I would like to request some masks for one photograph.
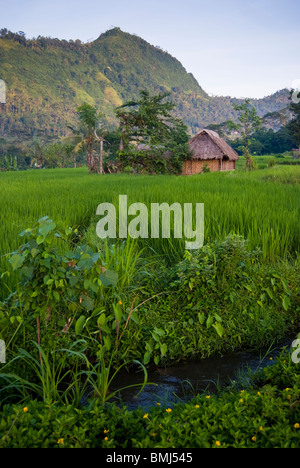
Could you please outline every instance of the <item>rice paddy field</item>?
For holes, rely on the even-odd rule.
[[[247,173],[242,171],[223,173],[202,174],[190,177],[163,176],[107,175],[101,177],[88,174],[85,168],[75,169],[35,170],[23,172],[0,173],[0,202],[1,206],[0,219],[0,268],[1,274],[10,268],[6,256],[20,245],[19,233],[25,229],[31,227],[40,217],[47,216],[53,219],[59,228],[77,227],[83,230],[96,228],[96,208],[100,203],[109,202],[118,207],[118,195],[128,195],[128,204],[141,202],[150,207],[150,203],[205,203],[205,243],[217,239],[221,239],[231,233],[241,234],[250,241],[251,248],[261,247],[265,260],[279,257],[294,256],[299,252],[300,240],[300,185],[300,166],[276,166],[272,168]],[[171,239],[152,239],[140,241],[149,244],[160,255],[173,252],[179,254],[184,248],[184,243],[171,237]],[[8,292],[2,283],[1,290],[2,299]]]
[[[246,173],[239,167],[236,172],[201,174],[189,177],[116,174],[102,176],[89,174],[85,168],[0,173],[0,337],[7,345],[7,362],[0,370],[0,447],[95,447],[99,448],[300,447],[299,368],[289,353],[272,358],[261,373],[242,375],[223,389],[193,388],[184,400],[159,399],[148,408],[127,409],[123,404],[118,373],[126,366],[126,386],[137,373],[137,362],[146,369],[161,370],[181,363],[188,371],[190,363],[205,362],[209,357],[231,356],[234,362],[236,352],[247,349],[257,350],[260,364],[284,340],[292,341],[299,331],[300,166],[277,165]],[[193,255],[185,250],[185,239],[175,239],[173,230],[169,239],[143,239],[102,242],[96,236],[97,208],[100,203],[113,203],[118,213],[119,195],[128,195],[128,205],[139,202],[146,204],[150,217],[151,203],[203,203],[205,211],[204,247]],[[18,234],[35,225],[39,219],[47,216],[54,221],[58,229],[78,228],[80,244],[63,244],[62,256],[36,240],[28,258],[28,279],[19,282],[9,262],[10,254],[25,241]],[[93,267],[82,257],[73,257],[83,246],[89,246],[101,263]],[[118,279],[114,287],[103,279],[103,265],[109,273],[117,272]],[[59,269],[68,280],[59,281],[56,276]],[[91,262],[95,255],[87,254]],[[116,378],[115,388],[110,383]]]

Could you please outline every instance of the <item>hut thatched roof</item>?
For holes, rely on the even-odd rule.
[[[219,159],[227,159],[233,161],[240,159],[237,152],[221,138],[219,136],[217,133],[211,130],[204,129],[198,133],[195,137],[191,139],[189,143],[190,149],[192,153],[192,159],[204,160]]]

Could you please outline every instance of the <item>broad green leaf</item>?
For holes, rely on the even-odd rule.
[[[53,291],[53,295],[56,301],[59,302],[60,298],[60,294],[56,291]]]
[[[106,323],[104,324],[100,327],[102,329],[100,330],[108,334],[109,335],[110,335],[112,331],[109,326]]]
[[[231,302],[234,303],[236,297],[236,293],[235,292],[231,292],[229,296]]]
[[[40,265],[44,266],[49,269],[50,269],[51,265],[51,260],[50,258],[46,258],[41,260],[40,261]]]
[[[153,346],[151,342],[146,342],[146,345],[145,345],[147,352],[148,350],[150,354],[151,353],[153,352]]]
[[[79,269],[85,269],[89,270],[93,265],[93,263],[91,255],[84,253],[80,258],[80,260],[77,265]]]
[[[40,225],[39,230],[39,234],[45,239],[50,232],[56,228],[56,225],[52,220],[48,219],[43,219],[39,221]]]
[[[274,299],[274,295],[269,288],[266,288],[265,290],[266,292],[270,298],[271,299],[273,300]]]
[[[160,349],[162,357],[163,356],[165,356],[167,352],[168,347],[167,344],[163,343],[165,344],[161,345]]]
[[[286,279],[282,279],[281,282],[282,280],[282,284],[285,290],[286,294],[290,295],[291,293],[289,285]]]
[[[10,263],[14,271],[20,268],[23,264],[25,259],[22,255],[16,254],[9,259],[9,263]]]
[[[21,271],[22,275],[26,277],[28,279],[32,279],[34,275],[34,268],[32,267],[23,266]]]
[[[210,315],[207,320],[206,323],[206,327],[209,328],[211,327],[214,321],[214,317],[211,315]]]
[[[73,287],[78,283],[79,279],[79,277],[77,276],[69,276],[68,280],[69,279],[70,286]]]
[[[104,325],[106,322],[106,314],[104,313],[102,313],[99,317],[97,321],[97,323],[98,323],[100,327]]]
[[[109,336],[110,335],[106,335],[104,338],[104,342],[105,346],[108,351],[111,349],[111,344],[112,346],[111,340]]]
[[[217,314],[214,314],[214,319],[215,317],[216,321],[221,323],[222,322],[222,318]]]
[[[45,241],[43,240],[45,240],[43,236],[39,235],[36,240],[37,244],[40,245]]]
[[[137,312],[133,312],[131,315],[131,320],[137,324],[139,324],[139,317]]]
[[[86,322],[86,320],[85,316],[80,316],[75,325],[75,332],[77,335],[82,333],[84,326]]]
[[[100,308],[95,309],[92,313],[91,316],[92,317],[94,317],[98,315],[103,312],[104,312],[104,309]]]
[[[20,237],[29,236],[31,234],[32,230],[28,228],[29,229],[27,229],[23,231],[19,234]]]
[[[205,321],[205,314],[203,313],[198,313],[198,319],[201,325],[203,325]]]
[[[117,322],[121,322],[123,314],[122,311],[121,307],[118,304],[115,308],[115,317]]]
[[[117,284],[118,280],[118,275],[117,273],[113,271],[108,270],[104,273],[100,275],[100,279],[103,285],[108,287],[109,286],[113,286],[114,288]]]
[[[151,354],[149,351],[146,351],[144,355],[143,362],[146,365],[150,362]]]
[[[34,248],[32,249],[31,250],[31,254],[34,259],[39,252],[39,250]]]
[[[291,305],[291,301],[289,297],[285,295],[282,300],[282,303],[285,311],[287,312],[289,309]]]
[[[82,296],[81,299],[81,303],[82,307],[89,311],[93,310],[94,306],[94,302],[93,299],[88,296]]]
[[[217,322],[218,323],[213,324],[213,326],[217,332],[220,337],[222,338],[224,333],[224,329],[222,325],[221,324]]]

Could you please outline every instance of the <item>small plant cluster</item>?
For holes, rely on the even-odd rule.
[[[197,253],[186,252],[184,258],[179,264],[177,271],[178,279],[174,284],[178,287],[181,293],[181,301],[188,301],[185,308],[187,310],[191,310],[197,313],[198,319],[201,325],[206,324],[207,328],[213,326],[221,339],[225,331],[222,325],[222,319],[219,315],[227,301],[234,303],[239,293],[245,286],[249,288],[250,273],[253,265],[257,260],[261,251],[248,251],[245,239],[240,236],[234,235],[229,235],[224,241],[217,241],[212,245],[206,245]]]
[[[186,251],[183,260],[170,269],[156,270],[156,278],[144,287],[153,294],[155,290],[161,293],[157,298],[144,305],[140,325],[144,327],[146,339],[146,350],[143,363],[148,363],[151,357],[156,365],[162,362],[168,363],[184,359],[204,358],[214,354],[228,352],[246,347],[260,348],[267,347],[275,340],[280,341],[290,331],[296,330],[299,323],[299,302],[300,288],[298,267],[290,267],[286,264],[270,265],[262,264],[260,250],[250,250],[248,244],[242,236],[231,235],[223,240],[205,245],[200,251],[193,253]],[[169,283],[164,282],[165,277],[169,278]]]
[[[4,156],[2,160],[0,158],[0,171],[17,171],[18,169],[18,164],[17,157],[8,156]]]
[[[254,375],[252,384],[247,388],[229,388],[215,394],[200,394],[188,403],[178,403],[169,408],[158,402],[156,406],[146,411],[141,408],[132,411],[111,404],[103,406],[94,401],[87,408],[78,408],[68,405],[50,405],[35,401],[19,404],[2,406],[0,416],[0,448],[167,448],[298,448],[300,443],[300,432],[299,389],[300,377],[299,366],[292,362],[290,354],[285,352],[277,360],[275,364]]]
[[[177,175],[181,173],[184,160],[187,158],[187,152],[186,148],[182,149],[179,145],[176,149],[174,146],[174,152],[172,153],[172,157],[166,157],[166,148],[162,147],[151,148],[140,151],[134,149],[124,150],[119,152],[119,162],[122,169],[131,168],[135,173],[148,174],[173,174]]]
[[[95,252],[90,246],[74,244],[78,232],[69,229],[62,233],[57,231],[55,223],[47,217],[39,220],[36,226],[21,233],[21,237],[27,240],[11,256],[9,261],[14,271],[19,271],[19,280],[17,292],[11,294],[1,306],[0,319],[3,326],[1,336],[12,350],[8,365],[1,369],[0,380],[5,383],[0,390],[2,399],[26,398],[33,394],[49,403],[60,401],[80,401],[89,385],[102,403],[114,396],[109,390],[110,385],[119,370],[129,362],[125,352],[121,353],[122,359],[119,359],[119,347],[131,321],[138,321],[134,302],[128,312],[124,310],[120,299],[116,304],[114,293],[107,293],[106,298],[111,300],[110,307],[105,308],[104,291],[115,287],[119,276],[114,270],[108,270],[99,262],[100,254]],[[137,360],[133,363],[142,367],[145,375],[144,386],[147,379],[146,369]],[[118,361],[122,361],[115,370],[113,366]],[[102,303],[102,307],[97,307],[97,301]],[[23,347],[17,345],[23,339]],[[12,326],[16,330],[11,336]],[[13,356],[17,348],[17,356]],[[72,250],[67,249],[73,244]]]
[[[19,281],[17,290],[8,297],[2,308],[2,318],[6,310],[8,321],[12,323],[24,321],[24,326],[27,331],[36,327],[36,341],[41,344],[41,333],[44,333],[44,339],[48,339],[51,331],[55,340],[59,334],[66,334],[75,327],[80,313],[87,317],[91,311],[95,311],[95,303],[96,297],[103,295],[103,288],[116,284],[117,276],[113,271],[107,271],[99,262],[99,253],[94,252],[91,247],[84,245],[77,245],[72,251],[67,249],[76,239],[78,232],[68,229],[63,233],[57,231],[55,222],[46,217],[39,220],[34,228],[23,231],[20,235],[25,241],[10,257],[9,262],[13,270],[19,272]]]

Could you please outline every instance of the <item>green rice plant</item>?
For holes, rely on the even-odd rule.
[[[105,269],[113,271],[118,274],[118,279],[117,288],[119,295],[131,285],[133,284],[137,274],[142,272],[145,262],[142,261],[142,257],[145,249],[141,247],[137,240],[129,238],[125,240],[120,240],[116,239],[112,240],[107,239],[103,240],[97,237],[94,225],[90,225],[85,235],[83,240],[94,248],[99,254],[99,260]]]
[[[128,203],[140,202],[146,204],[150,210],[151,203],[205,203],[205,243],[226,237],[230,233],[242,235],[249,240],[251,248],[261,247],[264,260],[272,261],[279,256],[294,256],[299,250],[300,229],[299,222],[299,166],[278,166],[252,172],[218,173],[201,174],[189,177],[163,176],[142,176],[118,174],[101,177],[94,175],[88,175],[86,168],[0,173],[1,192],[0,197],[1,208],[0,217],[0,273],[8,270],[7,255],[18,247],[18,233],[30,226],[38,219],[46,215],[55,220],[59,230],[69,226],[77,229],[83,234],[87,229],[91,232],[96,230],[96,210],[98,205],[103,202],[113,203],[117,208],[119,194],[128,195]],[[143,255],[150,256],[153,252],[177,262],[184,251],[184,243],[171,237],[170,239],[138,239],[138,250],[145,249]],[[0,290],[1,297],[5,298],[10,290],[15,290],[16,276],[12,275],[1,279]]]
[[[136,396],[138,396],[144,389],[146,385],[149,385],[148,380],[148,374],[145,366],[137,360],[133,360],[132,363],[140,367],[144,374],[144,381],[140,384],[132,384],[116,389],[118,390],[111,391],[112,384],[119,373],[128,363],[124,363],[113,370],[113,363],[118,351],[112,351],[110,354],[108,363],[105,354],[107,351],[103,346],[98,354],[98,362],[93,366],[90,362],[87,370],[81,373],[86,377],[86,385],[91,388],[89,395],[98,400],[104,406],[108,401],[113,399],[118,396],[119,393],[129,388],[139,387],[140,389]]]
[[[47,404],[52,404],[60,402],[69,403],[78,405],[85,392],[85,385],[81,383],[79,370],[82,364],[88,364],[85,354],[86,348],[86,343],[82,340],[77,340],[71,345],[70,349],[45,350],[36,342],[32,343],[38,352],[38,357],[21,348],[18,351],[18,355],[2,368],[0,374],[0,381],[4,382],[0,390],[0,394],[2,394],[2,401],[17,396],[21,397],[21,401],[27,400],[33,396],[37,397]],[[31,380],[27,380],[20,376],[13,373],[5,373],[6,368],[10,368],[16,361],[20,361],[29,374],[33,376]],[[70,358],[72,361],[72,366],[70,369]]]

